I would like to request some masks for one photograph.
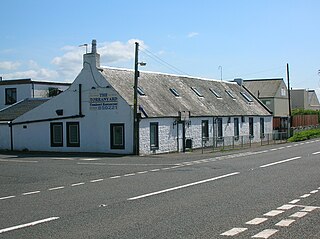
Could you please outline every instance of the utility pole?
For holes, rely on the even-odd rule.
[[[134,92],[133,119],[133,154],[137,155],[139,154],[138,137],[138,130],[137,103],[137,95],[138,79],[139,75],[138,66],[138,57],[139,43],[137,42],[135,42],[135,52],[134,71]]]
[[[286,68],[287,76],[288,92],[288,96],[289,112],[289,121],[288,119],[289,126],[288,128],[289,132],[288,132],[290,137],[291,136],[291,132],[292,120],[291,103],[290,83],[289,70],[289,65],[287,62]]]

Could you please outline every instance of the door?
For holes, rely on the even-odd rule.
[[[178,122],[177,127],[177,151],[180,152],[185,152],[185,122]]]

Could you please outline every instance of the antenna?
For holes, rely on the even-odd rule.
[[[84,47],[85,45],[86,51],[86,55],[88,52],[88,44],[86,43],[78,46],[80,47]]]

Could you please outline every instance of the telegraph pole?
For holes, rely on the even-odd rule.
[[[288,119],[289,126],[288,128],[289,132],[288,132],[290,137],[291,136],[291,132],[292,120],[291,103],[290,83],[289,70],[289,65],[287,62],[286,68],[287,76],[288,92],[288,96],[289,112],[289,121]]]
[[[135,42],[135,52],[134,71],[134,92],[133,119],[133,154],[138,155],[139,153],[138,147],[139,149],[138,142],[138,126],[137,107],[137,95],[138,79],[139,75],[138,66],[138,55],[139,43],[137,42]]]

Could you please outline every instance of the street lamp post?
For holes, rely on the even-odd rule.
[[[138,59],[139,43],[137,42],[135,42],[135,53],[134,72],[134,91],[133,118],[133,154],[138,155],[139,155],[139,122],[137,108],[137,95],[139,71],[138,68],[139,65],[144,66],[147,64],[143,62],[139,62]]]

